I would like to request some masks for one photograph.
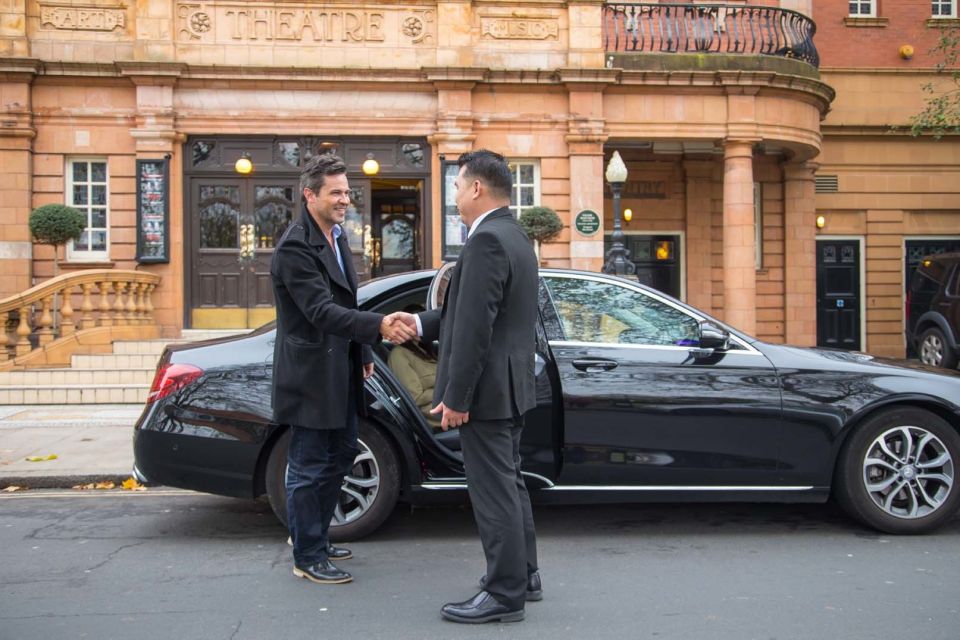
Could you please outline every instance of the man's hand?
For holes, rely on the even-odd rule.
[[[388,340],[396,344],[401,344],[417,336],[415,321],[412,329],[407,321],[399,316],[408,316],[412,319],[412,315],[401,312],[397,312],[384,317],[380,326],[380,334]]]
[[[429,411],[432,414],[442,413],[441,426],[442,431],[446,431],[450,428],[455,428],[460,426],[469,422],[469,412],[461,412],[453,410],[447,407],[442,402]]]
[[[364,379],[368,379],[373,375],[374,371],[374,363],[370,362],[363,365],[363,375]]]

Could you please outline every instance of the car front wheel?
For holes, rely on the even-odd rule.
[[[947,341],[945,336],[940,329],[935,327],[928,329],[922,334],[919,345],[919,355],[922,362],[929,365],[951,369],[957,367],[957,358]]]
[[[338,504],[330,527],[329,536],[332,542],[355,540],[368,535],[378,528],[390,514],[396,505],[400,487],[399,461],[396,452],[384,434],[376,427],[361,421],[358,426],[358,447],[360,451],[351,470],[344,479]],[[287,513],[285,479],[290,434],[289,429],[277,439],[271,451],[266,468],[266,485],[268,500],[275,514],[283,524],[287,526]]]
[[[935,414],[917,408],[897,408],[883,411],[870,417],[856,429],[843,447],[836,472],[834,492],[838,500],[849,514],[867,525],[888,533],[899,534],[923,533],[935,529],[954,514],[960,502],[960,490],[956,485],[957,466],[960,461],[960,436],[954,428]]]

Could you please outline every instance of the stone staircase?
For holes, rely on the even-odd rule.
[[[0,372],[0,405],[121,404],[142,404],[145,400],[154,376],[156,364],[165,345],[234,335],[245,330],[184,330],[180,339],[169,339],[113,342],[113,353],[90,355],[72,355],[69,368],[47,368]]]

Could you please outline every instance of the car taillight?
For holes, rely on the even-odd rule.
[[[167,363],[160,366],[157,370],[146,402],[149,404],[166,397],[194,381],[204,374],[203,370],[195,366],[187,364],[175,364]]]

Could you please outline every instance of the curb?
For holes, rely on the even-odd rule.
[[[8,486],[16,486],[26,489],[64,489],[79,485],[100,482],[111,481],[119,486],[124,481],[132,477],[131,471],[124,472],[105,472],[97,474],[80,474],[49,476],[0,476],[0,490]]]

